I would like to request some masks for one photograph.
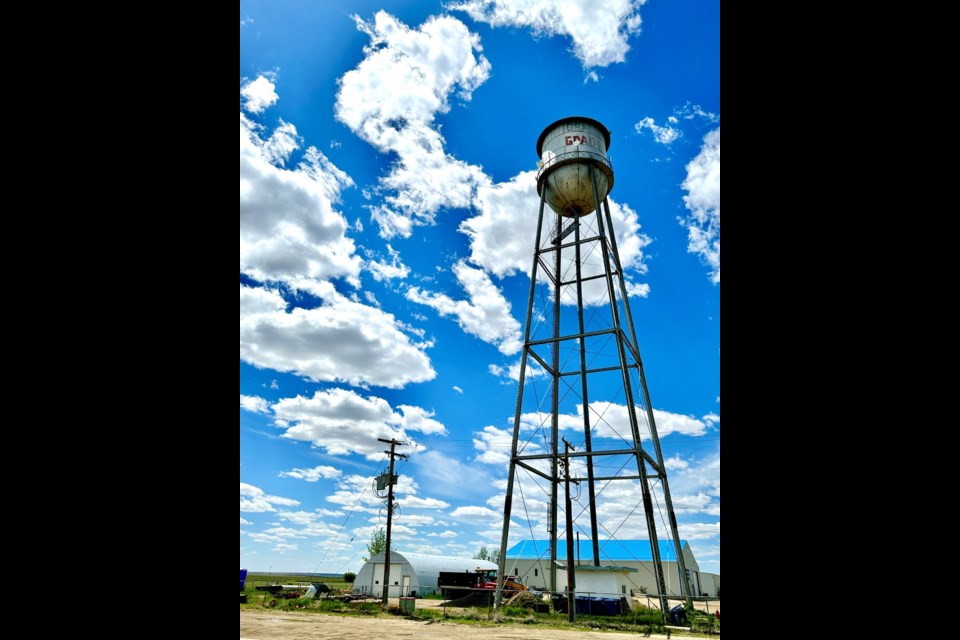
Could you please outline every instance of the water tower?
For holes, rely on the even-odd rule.
[[[611,540],[630,517],[605,523],[598,518],[597,497],[616,480],[620,491],[636,497],[634,511],[642,504],[662,611],[666,611],[667,588],[688,598],[690,593],[665,467],[636,335],[608,197],[614,183],[613,169],[607,153],[612,138],[602,123],[587,117],[567,117],[548,125],[537,139],[538,166],[537,189],[540,200],[511,449],[501,545],[500,580],[512,570],[506,566],[511,517],[528,521],[523,533],[544,525],[549,535],[549,548],[538,551],[544,558],[542,575],[547,589],[557,591],[558,538],[562,540],[559,529],[583,531],[592,542],[590,565],[602,566],[601,537]],[[566,475],[559,470],[562,465],[580,486],[578,508],[565,508],[568,527],[558,527],[558,490]],[[679,572],[665,580],[657,534],[657,515],[664,528],[669,528]],[[576,441],[575,450],[560,451],[561,436]],[[554,212],[545,216],[545,204]]]

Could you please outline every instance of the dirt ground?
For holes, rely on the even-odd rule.
[[[489,640],[603,640],[651,638],[658,639],[666,636],[630,633],[569,631],[552,629],[538,629],[520,625],[476,628],[476,626],[451,623],[414,621],[400,618],[366,618],[293,612],[240,610],[240,640],[340,640],[347,637],[353,640],[381,640],[386,637],[431,640],[474,640],[478,637]],[[680,639],[684,637],[672,634],[671,638]]]

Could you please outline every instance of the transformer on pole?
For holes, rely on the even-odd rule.
[[[549,498],[544,519],[550,536],[548,589],[556,592],[558,484],[563,481],[558,471],[563,455],[570,456],[566,471],[585,474],[577,479],[585,484],[593,566],[601,565],[599,536],[613,537],[612,531],[598,522],[596,496],[609,482],[622,480],[638,482],[662,612],[667,612],[666,587],[658,542],[652,486],[659,481],[681,577],[686,574],[667,476],[633,322],[625,280],[607,195],[614,185],[613,167],[607,156],[611,133],[598,121],[583,116],[560,119],[544,129],[537,142],[538,164],[537,188],[540,201],[519,376],[504,513],[497,601],[500,606],[512,515],[535,519],[527,513],[513,513],[513,496],[519,470]],[[560,430],[582,434],[582,445],[574,452],[559,452]],[[680,579],[681,594],[690,600],[689,585]]]

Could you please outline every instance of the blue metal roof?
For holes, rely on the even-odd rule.
[[[651,547],[649,539],[627,540],[611,540],[599,540],[601,562],[620,561],[652,561]],[[506,557],[510,559],[549,559],[549,540],[522,540],[507,551]],[[673,541],[660,539],[658,543],[661,561],[676,561],[676,555]],[[581,539],[579,548],[581,561],[593,558],[592,541],[588,539]],[[566,540],[558,540],[558,560],[566,557]],[[681,547],[688,547],[687,541],[681,540]],[[576,552],[576,541],[574,544]]]

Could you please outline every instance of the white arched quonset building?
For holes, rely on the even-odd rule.
[[[389,597],[414,596],[419,597],[439,593],[438,580],[439,572],[463,572],[474,573],[477,569],[496,570],[498,566],[490,561],[392,551],[391,553]],[[377,597],[383,596],[384,553],[380,552],[368,560],[357,574],[353,589]]]

